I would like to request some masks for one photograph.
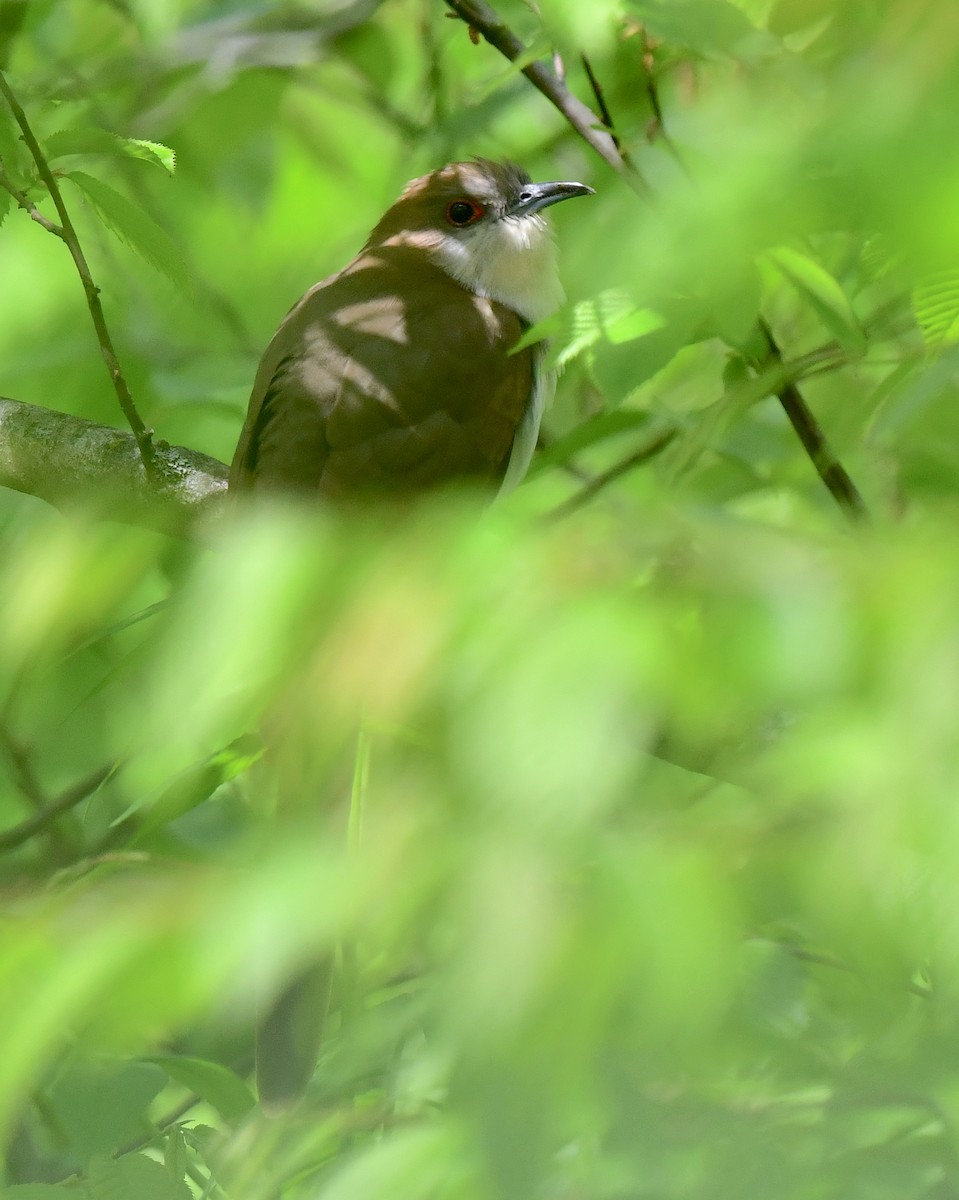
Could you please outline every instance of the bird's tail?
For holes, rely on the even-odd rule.
[[[303,1096],[315,1069],[329,1007],[335,957],[329,955],[311,964],[294,977],[275,1000],[258,1024],[256,1039],[256,1079],[261,1108],[269,1115],[279,1115],[294,1106]]]

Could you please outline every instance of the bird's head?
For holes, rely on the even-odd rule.
[[[400,244],[422,250],[432,262],[471,291],[503,303],[533,323],[552,313],[562,300],[550,230],[542,211],[561,200],[592,193],[594,189],[577,182],[534,183],[521,167],[479,158],[469,162],[454,163],[410,182],[371,233],[365,248]]]

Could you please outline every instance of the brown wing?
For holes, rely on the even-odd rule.
[[[456,478],[495,479],[503,474],[514,436],[532,392],[533,358],[529,350],[508,354],[524,330],[520,317],[500,304],[472,295],[417,253],[391,245],[363,255],[339,275],[317,286],[291,311],[263,356],[231,472],[231,488],[266,487],[322,493],[332,498],[379,492],[418,491]]]

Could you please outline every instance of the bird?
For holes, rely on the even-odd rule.
[[[555,248],[544,210],[560,201],[594,192],[588,185],[569,181],[536,182],[516,163],[479,158],[450,164],[409,182],[372,230],[356,257],[338,272],[316,284],[287,313],[261,358],[231,469],[230,490],[239,496],[289,494],[343,507],[359,500],[408,498],[457,481],[510,490],[524,477],[536,445],[543,412],[551,397],[555,377],[546,367],[543,341],[515,349],[528,328],[550,316],[563,301]],[[329,1003],[335,961],[328,955],[304,966],[262,1013],[256,1039],[256,1077],[261,1108],[270,1115],[285,1112],[303,1096],[315,1068]]]
[[[569,180],[537,183],[516,163],[479,158],[450,164],[409,182],[372,230],[356,257],[338,272],[313,286],[287,313],[261,358],[229,476],[233,493],[266,492],[313,496],[335,505],[362,499],[410,497],[458,481],[511,489],[524,477],[537,442],[542,415],[555,385],[540,342],[512,352],[527,329],[552,314],[563,302],[555,248],[544,210],[565,199],[594,193],[590,186]]]

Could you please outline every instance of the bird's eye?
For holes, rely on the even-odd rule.
[[[447,219],[451,225],[458,227],[464,227],[483,217],[484,209],[480,204],[468,199],[458,199],[451,202],[448,206],[446,212]]]

